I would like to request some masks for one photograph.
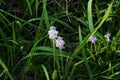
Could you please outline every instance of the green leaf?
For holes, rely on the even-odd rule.
[[[88,19],[90,31],[91,33],[94,29],[93,25],[92,12],[92,0],[89,0],[88,5]]]
[[[50,80],[48,72],[45,66],[43,65],[41,65],[45,74],[47,80]]]

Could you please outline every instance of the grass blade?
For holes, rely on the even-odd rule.
[[[30,10],[30,15],[32,15],[32,11],[30,3],[28,0],[26,0],[28,6],[29,12]]]
[[[12,76],[8,70],[8,69],[2,60],[0,58],[0,64],[4,70],[8,75],[10,79],[10,80],[14,80]]]
[[[48,15],[46,7],[46,0],[43,0],[43,12],[45,23],[47,27],[48,30],[50,26]]]
[[[41,65],[43,69],[47,80],[50,80],[49,75],[45,66],[43,65]]]
[[[84,25],[88,28],[89,28],[89,26],[86,22],[81,19],[74,16],[75,19]]]
[[[92,4],[92,0],[89,0],[88,3],[88,19],[90,32],[92,32],[94,29],[93,25],[92,12],[92,6],[91,8]]]
[[[38,9],[39,3],[38,5],[38,0],[36,0],[35,5],[36,9],[35,7],[36,11],[36,16],[37,18]]]

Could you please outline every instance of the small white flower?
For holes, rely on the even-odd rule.
[[[97,42],[97,37],[94,35],[95,36],[91,36],[89,39],[89,42],[90,40],[93,44],[96,40]]]
[[[109,33],[108,33],[105,35],[104,36],[108,42],[110,42],[110,38],[111,34]]]
[[[58,37],[56,40],[56,47],[60,48],[58,49],[63,49],[64,47],[65,42],[64,41],[62,38],[63,37]]]
[[[52,26],[51,25],[49,32],[48,30],[49,38],[55,40],[58,36],[58,31],[56,31],[56,27]]]

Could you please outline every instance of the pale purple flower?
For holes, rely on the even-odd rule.
[[[111,34],[109,33],[108,33],[105,35],[104,36],[108,42],[110,42],[110,38]]]
[[[49,32],[48,30],[49,37],[50,39],[55,40],[58,36],[58,31],[56,31],[56,27],[52,26],[51,25]]]
[[[94,35],[95,36],[91,36],[89,39],[89,42],[90,40],[93,44],[96,40],[97,42],[97,37]]]
[[[64,47],[65,42],[64,41],[62,38],[63,37],[59,37],[55,40],[56,44],[56,48],[57,46],[59,49],[63,49]]]

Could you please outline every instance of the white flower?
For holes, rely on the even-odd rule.
[[[110,38],[111,34],[109,33],[108,33],[105,35],[104,36],[108,42],[110,42]]]
[[[89,42],[90,40],[93,44],[96,40],[97,42],[97,37],[94,35],[95,36],[91,36],[89,39]]]
[[[58,37],[55,42],[56,42],[56,47],[60,48],[58,49],[63,49],[64,47],[65,42],[64,41],[62,38],[63,37]]]
[[[49,38],[55,40],[58,36],[58,31],[56,31],[56,27],[52,26],[51,25],[49,32],[48,30]]]

